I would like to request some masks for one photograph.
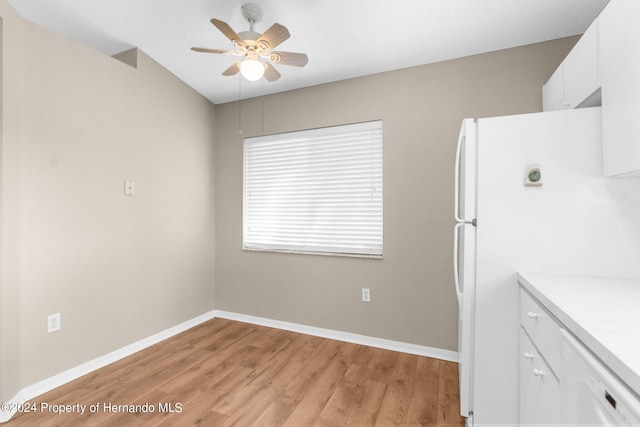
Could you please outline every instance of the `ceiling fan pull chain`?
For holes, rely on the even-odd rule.
[[[241,93],[242,77],[238,75],[238,125],[238,129],[237,131],[239,135],[242,135],[243,133],[241,122]]]

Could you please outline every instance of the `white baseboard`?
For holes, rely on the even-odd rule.
[[[357,344],[434,358],[454,362],[459,361],[457,352],[413,344],[309,326],[259,317],[217,310],[213,310],[197,317],[87,362],[22,389],[8,403],[8,408],[14,408],[18,405],[32,400],[36,397],[87,374],[135,353],[204,322],[216,317],[264,326]],[[16,413],[15,409],[7,411],[0,409],[0,423],[7,422]]]
[[[239,321],[249,323],[316,336],[357,344],[422,356],[453,362],[458,362],[458,353],[453,351],[384,339],[327,329],[320,328],[265,318],[229,312],[216,310],[216,317]]]

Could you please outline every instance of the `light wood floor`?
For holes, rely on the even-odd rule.
[[[459,416],[457,364],[443,361],[222,319],[214,319],[69,383],[35,399],[37,412],[16,414],[6,426],[176,426],[191,425],[214,426],[429,426],[462,426],[464,419]],[[58,415],[47,411],[58,409],[53,405],[79,405],[86,405],[84,416],[76,413]],[[123,412],[125,405],[139,405],[137,413]]]

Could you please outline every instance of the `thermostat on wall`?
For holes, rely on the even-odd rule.
[[[532,187],[540,187],[543,185],[542,178],[541,169],[539,163],[534,165],[530,165],[527,169],[525,180],[525,186]]]

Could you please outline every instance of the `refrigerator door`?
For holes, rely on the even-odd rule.
[[[454,269],[458,273],[454,273],[457,277],[456,284],[459,304],[458,309],[458,351],[460,398],[460,412],[462,416],[467,417],[473,412],[472,382],[473,378],[474,345],[475,287],[475,247],[476,235],[474,226],[467,223],[459,223],[455,225],[454,236],[454,244],[457,248],[454,258]]]
[[[475,259],[476,241],[475,220],[476,198],[476,123],[472,120],[464,120],[457,148],[455,170],[455,218],[457,222],[454,229],[454,280],[458,302],[458,344],[460,399],[460,405],[461,415],[469,418],[472,413],[473,338],[475,293]]]

